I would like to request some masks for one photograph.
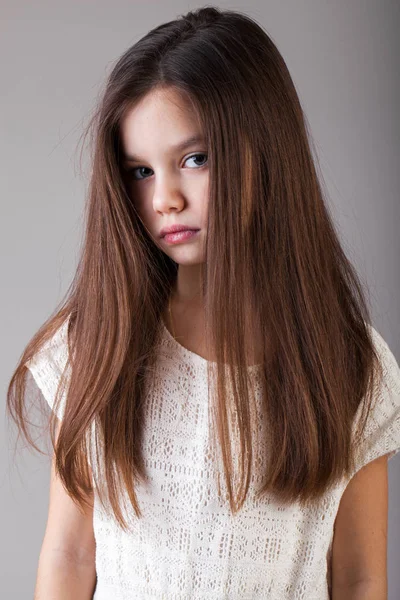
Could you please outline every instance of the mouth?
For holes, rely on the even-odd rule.
[[[162,239],[168,243],[173,244],[186,241],[195,237],[199,233],[200,229],[185,229],[187,230],[182,230],[178,232],[171,233],[167,233]]]

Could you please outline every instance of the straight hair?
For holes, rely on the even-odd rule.
[[[311,136],[290,73],[274,42],[257,22],[241,12],[206,6],[153,28],[117,60],[84,136],[92,134],[91,174],[87,194],[84,238],[76,274],[62,302],[29,342],[12,376],[7,393],[7,409],[27,441],[40,452],[27,428],[26,391],[27,364],[68,319],[68,387],[65,408],[56,441],[54,411],[49,421],[57,471],[68,493],[82,508],[95,484],[104,507],[107,496],[120,527],[127,528],[119,497],[125,489],[137,518],[142,517],[135,486],[146,478],[142,445],[144,397],[153,376],[163,313],[177,277],[178,265],[155,245],[139,217],[122,168],[121,122],[126,113],[151,92],[173,89],[189,100],[196,111],[208,148],[210,187],[205,259],[201,267],[201,291],[205,314],[205,341],[217,359],[208,363],[210,422],[214,440],[220,451],[230,509],[234,515],[244,504],[249,488],[255,453],[255,434],[262,418],[266,437],[257,441],[265,450],[265,470],[257,498],[271,494],[282,503],[318,501],[326,491],[352,472],[356,451],[372,407],[373,391],[380,366],[373,342],[366,291],[342,247],[327,207],[312,152]],[[252,414],[252,387],[243,344],[256,330],[261,335],[263,346],[259,384],[262,391],[262,416]],[[88,433],[94,425],[97,468],[90,474]],[[55,408],[60,400],[67,369],[60,381]],[[359,406],[364,416],[354,428]],[[245,319],[251,306],[252,325]]]

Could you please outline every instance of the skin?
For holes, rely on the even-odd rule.
[[[167,308],[163,317],[166,327],[186,348],[208,360],[215,360],[213,352],[206,349],[204,339],[204,310],[200,294],[200,266],[204,262],[209,196],[209,169],[206,143],[202,141],[194,143],[182,150],[173,149],[176,145],[195,135],[201,136],[202,132],[198,117],[191,103],[185,95],[172,88],[151,92],[127,113],[121,124],[121,139],[124,158],[122,165],[125,170],[129,169],[127,180],[127,190],[148,233],[158,247],[178,264],[177,283],[171,294],[171,304],[172,322]],[[178,223],[201,229],[193,238],[172,245],[159,237],[162,227]],[[261,358],[262,343],[254,333],[247,352],[249,364],[257,363]],[[133,155],[137,158],[133,161],[126,158]]]
[[[174,90],[151,92],[127,114],[121,126],[121,133],[124,153],[140,157],[139,161],[123,163],[126,168],[136,168],[130,175],[128,187],[140,217],[155,243],[179,265],[177,283],[171,299],[174,333],[189,350],[209,359],[202,344],[202,308],[199,300],[200,266],[204,260],[204,247],[208,207],[209,170],[204,156],[193,157],[194,153],[207,154],[205,143],[196,143],[182,151],[173,150],[172,146],[202,132],[190,102]],[[380,587],[379,597],[385,597],[386,587],[387,483],[387,461],[385,457],[370,463],[353,479],[344,493],[336,520],[333,548],[333,598],[358,597],[355,583],[365,585],[365,580]],[[174,223],[180,223],[201,229],[199,234],[190,240],[172,245],[160,238],[160,228]],[[250,364],[260,361],[257,355],[250,355]],[[171,330],[168,312],[164,320]]]
[[[172,147],[192,136],[202,134],[196,115],[190,102],[176,90],[171,89],[151,92],[127,114],[121,125],[121,135],[124,154],[139,157],[139,161],[124,161],[124,168],[133,169],[128,175],[128,187],[142,221],[155,243],[179,265],[176,286],[172,296],[174,306],[185,306],[200,309],[198,302],[200,283],[200,266],[204,259],[204,248],[208,207],[209,174],[206,142],[197,142],[182,150],[176,150]],[[191,239],[175,244],[170,244],[160,237],[160,228],[177,223],[201,229],[199,233]]]

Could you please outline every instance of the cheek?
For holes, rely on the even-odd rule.
[[[138,218],[143,224],[147,228],[151,227],[151,216],[146,208],[146,204],[142,200],[141,198],[136,195],[129,194],[129,198],[131,203],[134,208]]]
[[[129,199],[131,203],[134,207],[137,214],[139,218],[145,226],[147,228],[151,230],[155,215],[154,214],[151,203],[146,197],[144,193],[140,193],[140,186],[136,186],[131,182],[127,180],[125,183],[125,189]]]
[[[209,192],[208,185],[207,187],[204,191],[201,201],[200,211],[204,222],[207,218],[209,209]]]
[[[155,215],[153,210],[149,206],[144,204],[145,203],[135,203],[136,210],[141,220],[146,226],[147,227],[151,229],[155,219]]]
[[[132,191],[132,185],[127,188],[130,200],[139,215],[143,219],[147,221],[149,214],[146,215],[146,211],[148,213],[150,212],[145,208],[148,206],[148,202],[146,202],[144,197],[136,191]]]

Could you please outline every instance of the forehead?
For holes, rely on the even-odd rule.
[[[189,123],[198,122],[197,114],[191,101],[187,95],[174,88],[154,90],[150,92],[134,105],[128,108],[121,122],[121,130],[125,130],[129,127],[135,124],[145,123],[148,125],[154,122],[165,121],[165,122],[174,121],[180,121]]]
[[[141,153],[145,154],[147,150],[154,151],[163,147],[178,148],[184,141],[188,142],[191,137],[193,143],[202,139],[202,128],[196,112],[189,98],[174,89],[152,91],[136,104],[127,110],[120,124],[120,132],[122,148],[125,155],[132,155]]]

